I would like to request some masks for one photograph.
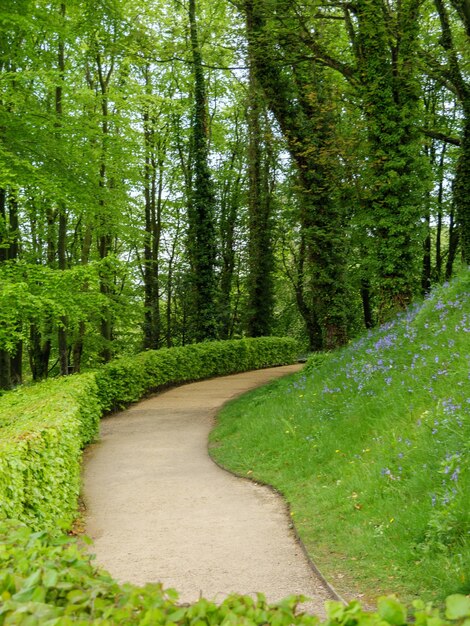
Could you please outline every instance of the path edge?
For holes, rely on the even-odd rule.
[[[209,438],[207,441],[207,453],[212,462],[220,469],[232,476],[269,489],[272,493],[279,497],[281,501],[286,514],[289,528],[293,531],[294,536],[297,543],[300,547],[312,572],[317,576],[325,588],[331,595],[333,599],[340,602],[346,606],[348,603],[338,592],[335,588],[327,579],[319,568],[315,563],[308,552],[304,543],[298,531],[291,514],[291,506],[282,492],[277,488],[265,481],[241,474],[225,467],[212,456],[211,452]],[[232,398],[219,408],[213,416],[214,426],[215,427],[218,414],[223,410],[224,406],[235,399]],[[238,398],[249,392],[244,392],[236,397]]]

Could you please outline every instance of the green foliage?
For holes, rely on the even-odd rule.
[[[80,482],[80,460],[82,448],[96,436],[100,415],[139,399],[145,394],[171,384],[293,362],[296,358],[297,344],[293,339],[272,337],[191,345],[187,347],[145,352],[134,357],[124,358],[111,362],[95,372],[48,381],[6,393],[0,399],[0,519],[16,518],[35,529],[69,527],[76,514]]]
[[[0,523],[0,626],[60,626],[93,624],[97,626],[139,625],[144,626],[170,625],[191,626],[231,625],[316,626],[321,623],[319,618],[296,611],[297,605],[306,598],[299,596],[291,596],[275,604],[268,604],[261,592],[255,597],[231,595],[218,605],[203,598],[189,606],[178,605],[178,595],[173,589],[164,590],[160,584],[149,584],[142,588],[127,584],[119,585],[109,574],[94,567],[90,557],[82,553],[76,541],[66,536],[54,536],[44,532],[34,532],[14,520]],[[447,599],[445,618],[436,609],[419,601],[414,602],[414,615],[408,618],[408,609],[394,597],[379,597],[377,612],[366,612],[355,600],[347,606],[331,601],[326,603],[327,619],[322,623],[326,626],[401,626],[416,621],[417,626],[466,626],[470,617],[469,597],[455,594]]]
[[[333,354],[330,352],[317,352],[310,355],[304,368],[304,372],[312,372],[317,369],[324,365],[327,361]]]
[[[421,141],[418,130],[419,106],[416,60],[420,23],[420,3],[415,0],[406,0],[388,18],[393,21],[396,40],[392,44],[387,19],[377,19],[381,4],[376,0],[360,0],[357,11],[359,24],[356,51],[356,56],[361,84],[360,90],[367,126],[369,149],[365,219],[368,233],[373,233],[374,237],[365,239],[366,245],[374,247],[371,263],[375,271],[379,296],[380,317],[382,321],[409,305],[418,285],[417,274],[423,236],[420,218],[422,214],[427,172],[421,151]],[[396,52],[390,51],[394,45]]]
[[[190,0],[188,7],[192,56],[194,76],[194,107],[192,125],[191,159],[192,175],[190,194],[188,201],[188,228],[187,251],[191,266],[191,291],[192,335],[197,342],[217,338],[215,262],[216,258],[215,219],[215,195],[209,163],[209,133],[206,88],[206,82],[203,69],[196,14],[196,0]]]
[[[17,518],[36,529],[40,528],[69,527],[76,515],[77,501],[80,485],[80,450],[96,435],[101,409],[93,373],[63,379],[47,381],[4,394],[0,399],[0,518]]]
[[[143,352],[135,357],[126,357],[118,359],[102,367],[96,374],[100,400],[104,411],[110,411],[124,406],[141,398],[144,394],[164,386],[194,380],[294,362],[297,356],[297,346],[296,341],[288,338],[265,337],[261,338],[212,342],[196,344],[180,347]]]
[[[41,325],[46,320],[55,327],[59,326],[64,315],[67,315],[70,329],[75,329],[79,323],[101,313],[107,303],[98,290],[97,278],[100,267],[99,263],[87,266],[81,266],[62,271],[57,271],[46,266],[31,264],[21,261],[0,264],[0,348],[13,351],[18,341],[28,341],[30,325],[34,323]]]
[[[218,445],[211,452],[219,462],[244,475],[268,482],[281,490],[289,501],[299,533],[318,564],[337,587],[355,588],[371,596],[390,591],[413,597],[418,590],[424,599],[443,599],[447,593],[470,592],[470,510],[467,502],[470,491],[470,400],[468,392],[468,373],[470,346],[470,271],[466,270],[455,281],[436,290],[424,302],[342,350],[331,354],[319,367],[315,367],[316,356],[302,373],[254,392],[227,406],[219,416],[219,425],[212,436]]]

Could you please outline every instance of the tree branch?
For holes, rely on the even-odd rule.
[[[457,137],[453,137],[439,131],[435,131],[431,129],[424,128],[420,128],[420,131],[427,136],[437,140],[442,141],[448,144],[454,145],[459,147],[462,145],[462,141]]]

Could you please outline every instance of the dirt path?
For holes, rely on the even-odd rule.
[[[207,455],[207,437],[214,423],[214,413],[229,399],[259,385],[297,370],[298,366],[285,366],[219,378],[178,387],[140,402],[128,410],[103,420],[100,442],[90,447],[85,456],[84,491],[88,514],[86,533],[95,540],[91,549],[96,555],[96,561],[122,582],[143,583],[161,581],[165,587],[176,587],[183,602],[195,601],[200,595],[220,602],[229,592],[248,593],[262,591],[271,602],[288,595],[302,593],[314,598],[307,608],[318,613],[329,595],[320,581],[316,579],[290,529],[286,510],[282,500],[269,489],[235,477],[217,467]]]

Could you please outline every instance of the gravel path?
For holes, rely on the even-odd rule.
[[[331,596],[312,571],[290,528],[285,506],[281,498],[269,489],[235,477],[216,466],[207,455],[207,440],[217,411],[228,399],[271,380],[298,370],[298,365],[261,370],[194,383],[172,389],[136,404],[128,410],[104,419],[101,426],[101,440],[86,451],[84,470],[84,493],[87,510],[86,532],[94,541],[91,551],[96,555],[96,561],[120,581],[140,584],[159,581],[178,590],[182,602],[192,602],[201,596],[220,602],[228,593],[251,593],[262,590],[270,601],[276,601],[288,595],[302,593],[312,598],[306,609],[322,614],[323,602]]]

